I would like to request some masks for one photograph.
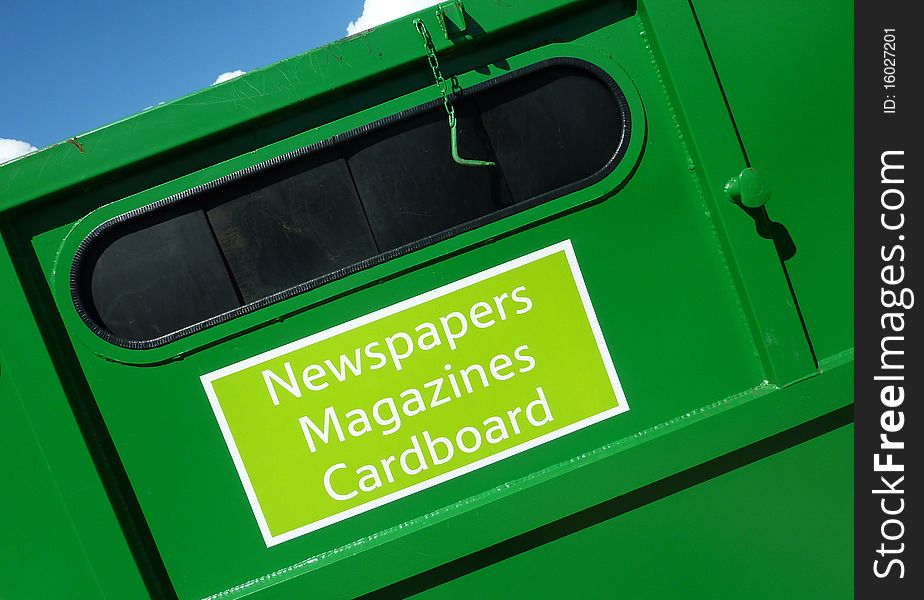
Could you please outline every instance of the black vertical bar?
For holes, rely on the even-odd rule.
[[[921,382],[924,364],[919,348],[922,318],[913,294],[921,289],[920,240],[924,233],[920,207],[922,170],[920,139],[923,133],[919,116],[924,107],[920,89],[924,33],[916,1],[855,2],[855,304],[856,308],[855,465],[855,570],[856,598],[920,598],[922,573],[921,565],[920,500],[915,496],[921,482],[916,458],[921,456]]]

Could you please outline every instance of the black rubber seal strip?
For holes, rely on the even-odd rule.
[[[546,202],[574,192],[599,182],[612,172],[625,155],[631,135],[631,116],[625,95],[614,79],[597,65],[577,58],[562,57],[544,60],[504,74],[471,87],[453,93],[453,99],[463,99],[495,86],[544,69],[563,66],[581,69],[595,76],[610,88],[619,103],[623,124],[622,137],[613,155],[603,167],[595,173],[573,183],[510,206],[490,214],[375,256],[328,274],[160,337],[149,340],[129,340],[114,335],[97,322],[83,304],[78,283],[82,265],[91,244],[110,228],[174,204],[186,201],[198,195],[294,159],[309,155],[355,139],[363,135],[441,106],[442,100],[436,99],[316,143],[286,153],[207,183],[176,194],[110,219],[95,228],[81,243],[75,253],[70,273],[70,293],[76,309],[82,320],[97,336],[114,345],[128,349],[143,350],[157,348],[243,315],[255,311],[371,267],[520,212]]]

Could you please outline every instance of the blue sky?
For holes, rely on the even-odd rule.
[[[0,28],[5,54],[0,71],[0,163],[35,146],[41,148],[208,86],[222,73],[257,68],[328,43],[359,29],[367,28],[432,4],[437,0],[141,0],[4,0]]]

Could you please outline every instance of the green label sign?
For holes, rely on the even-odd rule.
[[[272,546],[452,479],[628,410],[569,240],[214,372],[201,378],[267,546]]]

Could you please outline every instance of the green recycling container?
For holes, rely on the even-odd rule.
[[[847,598],[853,594],[852,2],[750,2],[723,0],[467,0],[442,4],[166,104],[0,167],[0,282],[4,311],[0,337],[0,436],[4,493],[0,495],[0,598],[233,599],[407,597]]]

